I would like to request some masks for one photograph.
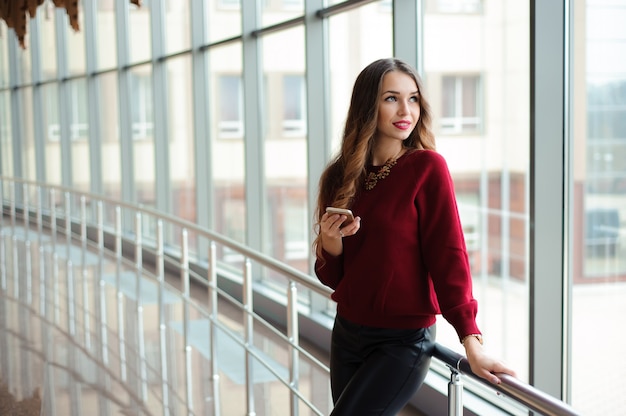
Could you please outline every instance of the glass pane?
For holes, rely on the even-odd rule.
[[[187,55],[180,58],[172,59],[167,62],[168,84],[169,91],[168,106],[169,138],[170,178],[172,195],[170,199],[172,201],[173,215],[196,223],[195,182],[195,153],[193,123],[193,108],[191,62],[191,57]]]
[[[148,1],[143,1],[141,7],[131,4],[130,5],[129,19],[130,57],[131,62],[143,62],[151,59],[151,37],[150,14],[150,6]]]
[[[304,43],[304,28],[301,26],[263,37],[263,71],[265,82],[265,112],[263,110],[265,130],[264,144],[265,160],[265,182],[267,186],[266,200],[268,204],[265,211],[268,215],[264,229],[270,230],[266,244],[267,254],[304,272],[308,272],[309,244],[307,213],[307,151],[305,94],[304,87],[305,68]],[[288,56],[283,55],[285,50],[290,50]]]
[[[209,0],[208,13],[208,22],[207,26],[209,42],[213,43],[222,40],[238,36],[240,36],[242,31],[241,24],[241,5],[240,0]]]
[[[32,67],[31,63],[32,57],[32,48],[30,48],[30,32],[31,20],[27,18],[27,24],[29,27],[24,39],[24,49],[18,46],[17,50],[18,62],[17,62],[19,82],[24,84],[32,82]],[[17,40],[14,30],[10,29],[9,34],[11,42]]]
[[[45,176],[46,182],[61,185],[62,181],[61,175],[62,171],[61,166],[62,161],[61,156],[61,129],[58,109],[59,107],[58,84],[54,83],[44,84],[41,88],[43,104],[43,108],[42,121],[44,129],[44,133],[46,169]]]
[[[166,8],[166,53],[173,53],[190,49],[191,43],[190,0],[168,0]]]
[[[20,140],[22,152],[22,174],[25,179],[36,180],[37,176],[37,166],[35,158],[34,126],[32,96],[33,98],[33,91],[31,87],[27,87],[16,91],[21,106],[20,113],[20,122],[22,123],[18,131],[21,135]]]
[[[86,192],[90,192],[90,163],[89,140],[89,125],[87,107],[87,85],[86,80],[82,78],[70,82],[69,85],[71,109],[70,116],[71,123],[70,128],[72,155],[72,163],[73,187]]]
[[[2,91],[0,94],[0,175],[13,176],[13,150],[11,122],[10,91]]]
[[[103,186],[105,196],[114,199],[121,199],[121,156],[119,130],[120,132],[119,119],[118,82],[117,73],[113,72],[103,74],[98,76],[98,86],[100,90],[101,104],[98,109],[101,120],[100,126],[101,130],[100,133],[102,140],[102,153],[101,157]]]
[[[57,78],[57,53],[55,27],[56,13],[45,13],[44,8],[39,8],[36,17],[38,21],[40,37],[41,55],[40,63],[42,68],[42,74],[43,80],[52,79]]]
[[[6,88],[9,84],[9,69],[8,46],[8,40],[11,36],[6,35],[0,36],[0,88]],[[3,30],[5,34],[8,31]]]
[[[587,0],[575,3],[573,28],[577,31],[572,49],[574,54],[572,131],[573,137],[573,229],[570,250],[573,263],[572,342],[572,405],[583,414],[619,415],[626,405],[623,395],[615,394],[615,387],[623,384],[626,367],[620,360],[614,360],[622,354],[623,336],[621,329],[626,310],[626,151],[626,62],[623,58],[626,54],[626,1]]]
[[[433,111],[433,125],[437,140],[437,149],[446,159],[455,183],[458,204],[474,280],[474,295],[478,301],[478,324],[489,341],[490,353],[513,364],[519,376],[525,381],[528,377],[528,344],[520,341],[520,334],[527,334],[529,312],[528,271],[528,221],[529,111],[529,66],[527,60],[511,58],[511,50],[516,56],[527,56],[529,52],[529,1],[507,2],[507,7],[486,8],[478,13],[442,13],[442,6],[447,10],[457,2],[432,2],[424,16],[424,66],[427,98]],[[463,353],[463,349],[452,327],[439,316],[438,341]],[[479,105],[488,96],[489,105],[482,115]],[[486,128],[478,129],[483,123]]]
[[[114,0],[100,0],[97,11],[95,32],[97,46],[98,58],[97,65],[99,69],[105,69],[114,67],[117,62],[116,24]]]
[[[211,66],[209,74],[210,111],[209,118],[218,122],[210,123],[211,151],[211,165],[215,195],[212,199],[215,204],[213,208],[215,214],[214,223],[217,232],[243,243],[246,239],[245,231],[246,226],[244,181],[245,175],[243,137],[243,112],[236,109],[243,109],[243,97],[240,84],[242,75],[241,44],[233,44],[228,46],[211,49],[209,55]],[[223,251],[217,254],[227,261],[236,262],[242,260],[236,255]],[[223,105],[233,111],[222,112]]]
[[[154,116],[152,82],[152,68],[149,64],[132,68],[130,83],[131,114],[134,166],[136,202],[153,207],[155,206],[155,180],[154,151]]]
[[[366,66],[375,60],[393,55],[392,22],[391,7],[385,7],[385,3],[376,2],[330,17],[328,25],[329,29],[329,39],[333,39],[329,46],[329,60],[333,64],[329,66],[330,80],[330,100],[331,110],[330,114],[333,145],[333,151],[338,151],[354,82],[359,72]]]
[[[83,8],[79,6],[79,23],[80,27],[78,31],[74,30],[70,25],[69,20],[66,15],[63,24],[67,33],[67,52],[68,66],[70,75],[80,74],[84,74],[86,70],[85,43],[85,30],[93,30],[93,28],[86,28],[84,22],[84,17]]]
[[[263,1],[262,24],[264,26],[269,26],[304,15],[304,0],[267,0]]]

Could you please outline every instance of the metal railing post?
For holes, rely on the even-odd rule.
[[[38,241],[41,249],[42,244],[43,240],[43,206],[44,202],[43,195],[43,190],[41,186],[37,186],[36,189],[37,198],[36,215],[36,220],[38,236]]]
[[[213,406],[213,415],[220,416],[220,399],[219,384],[220,378],[218,365],[217,344],[217,333],[218,329],[215,323],[218,319],[218,295],[217,270],[216,263],[217,265],[216,243],[211,240],[209,244],[208,263],[208,293],[210,316],[209,322],[210,324],[210,355],[212,380]]]
[[[95,298],[97,303],[96,309],[97,319],[100,323],[99,327],[100,335],[100,357],[102,365],[108,368],[109,364],[108,328],[107,309],[106,283],[103,277],[104,273],[104,218],[103,205],[102,201],[98,201],[96,207],[98,264],[97,277],[95,280],[96,294]],[[99,395],[99,410],[101,415],[105,415],[110,414],[110,403],[103,395]],[[110,376],[108,372],[98,372],[100,381],[106,392],[110,391]]]
[[[26,237],[29,230],[29,206],[30,204],[28,190],[28,186],[27,182],[22,184],[23,198],[23,211],[22,209],[23,214],[24,232]]]
[[[33,279],[32,274],[32,262],[31,243],[28,238],[24,241],[25,267],[25,295],[25,300],[28,305],[31,305],[33,296],[32,295],[32,283]]]
[[[19,299],[20,292],[19,277],[19,264],[18,250],[16,249],[17,245],[17,235],[14,233],[11,238],[13,250],[12,248],[12,269],[13,280],[12,278],[13,284],[13,295],[15,299]]]
[[[83,322],[85,347],[91,351],[90,313],[89,302],[88,276],[87,263],[86,257],[87,255],[87,228],[86,199],[84,195],[81,195],[80,200],[80,230],[81,252],[82,293],[83,301]]]
[[[287,296],[287,334],[289,342],[288,348],[289,354],[290,385],[293,389],[297,390],[299,386],[299,352],[297,348],[299,344],[299,326],[298,322],[297,295],[297,287],[295,282],[291,280],[289,282]],[[290,398],[291,415],[296,416],[299,414],[299,399],[296,394],[292,391]]]
[[[71,200],[69,191],[64,193],[65,207],[65,224],[64,222],[66,237],[66,242],[67,246],[66,250],[67,254],[67,258],[70,259],[71,257],[72,232],[71,229]]]
[[[52,252],[56,254],[57,227],[56,206],[55,201],[56,197],[54,188],[49,190],[50,214],[50,231],[52,242]]]
[[[181,232],[181,278],[183,285],[183,331],[184,343],[185,365],[185,372],[186,378],[185,383],[187,407],[189,411],[193,411],[192,364],[191,359],[192,347],[190,344],[190,309],[189,305],[190,299],[189,261],[188,236],[187,228],[183,228]]]
[[[137,319],[137,329],[139,356],[138,362],[139,366],[139,396],[144,404],[148,399],[147,372],[147,368],[145,346],[145,335],[143,313],[142,284],[143,284],[143,259],[142,216],[141,212],[136,212],[135,217],[135,263],[136,285]]]
[[[167,347],[164,297],[165,293],[164,252],[164,246],[163,223],[159,218],[156,225],[157,249],[156,247],[157,261],[157,279],[159,284],[158,297],[159,333],[160,337],[160,353],[161,375],[162,400],[163,416],[169,415],[169,391],[168,372]]]
[[[450,380],[448,384],[448,416],[463,416],[463,403],[462,399],[463,391],[463,384],[461,380],[461,375],[454,369],[450,368],[451,371]]]
[[[19,304],[19,317],[18,319],[20,330],[27,334],[31,333],[31,313],[28,307],[32,301],[32,292],[31,294],[32,284],[31,243],[26,235],[25,235],[24,247],[25,255],[25,269],[24,291],[20,300],[24,302],[26,306]],[[25,349],[21,349],[19,354],[21,363],[20,368],[20,378],[22,391],[30,392],[34,389],[32,377],[32,372],[30,354]],[[24,233],[28,233],[27,228]],[[17,251],[17,247],[12,248]]]
[[[15,230],[16,222],[16,202],[15,183],[11,181],[10,188],[10,210],[11,226],[13,230]]]
[[[250,350],[253,346],[253,298],[252,281],[251,262],[249,258],[246,258],[244,263],[243,278],[243,298],[244,320],[244,336],[245,354],[246,384],[247,416],[256,416],[254,398],[254,387],[253,364],[254,357],[250,354]]]
[[[117,315],[118,333],[120,364],[120,370],[121,380],[126,383],[127,379],[127,368],[125,334],[124,307],[124,295],[121,289],[122,259],[122,222],[121,207],[116,205],[115,210],[115,246],[116,268],[116,274],[115,285],[117,300]]]

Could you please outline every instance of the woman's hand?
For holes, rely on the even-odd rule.
[[[468,337],[464,343],[466,353],[472,372],[477,375],[489,381],[494,384],[500,384],[501,380],[495,373],[504,373],[516,377],[515,371],[508,367],[502,362],[491,357],[484,353],[482,346],[476,337]]]
[[[341,226],[347,218],[345,215],[324,213],[320,222],[320,233],[322,240],[322,245],[325,251],[334,256],[340,255],[343,251],[342,238],[356,234],[360,227],[360,217],[355,217],[354,221],[342,227]]]

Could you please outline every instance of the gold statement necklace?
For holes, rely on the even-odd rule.
[[[402,153],[404,149],[401,149],[399,153],[395,156],[387,160],[383,166],[376,173],[370,172],[366,178],[365,183],[365,190],[371,190],[377,185],[378,181],[383,179],[387,177],[390,173],[392,167],[396,165],[398,159]]]

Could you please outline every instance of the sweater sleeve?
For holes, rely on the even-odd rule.
[[[453,182],[445,160],[440,154],[433,152],[425,152],[429,160],[421,165],[423,182],[421,189],[417,196],[416,202],[420,218],[419,227],[422,255],[434,287],[438,304],[443,316],[455,329],[460,339],[469,334],[480,333],[476,323],[477,303],[472,294],[472,281],[470,267],[456,201]]]
[[[314,269],[319,280],[325,285],[335,290],[339,283],[343,274],[343,255],[333,256],[322,249],[322,258],[317,257]]]

